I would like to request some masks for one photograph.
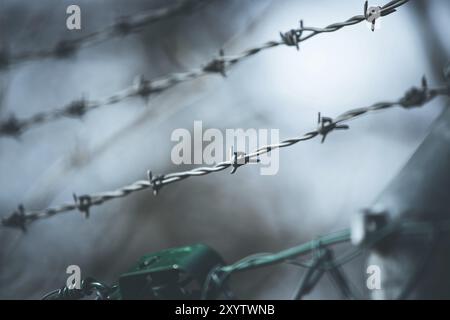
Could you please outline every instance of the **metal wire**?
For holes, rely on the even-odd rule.
[[[25,52],[14,54],[10,54],[4,47],[0,54],[0,70],[28,62],[46,59],[62,59],[71,57],[76,54],[79,50],[97,45],[112,39],[125,37],[143,31],[145,27],[162,20],[167,19],[179,14],[192,12],[192,10],[209,2],[206,0],[176,0],[172,5],[161,8],[148,10],[135,15],[121,17],[113,24],[105,28],[77,38],[59,41],[54,47],[42,50]]]
[[[319,115],[317,128],[300,136],[284,140],[279,143],[264,146],[248,154],[243,154],[234,153],[231,159],[210,167],[200,167],[192,170],[155,176],[149,170],[147,180],[140,180],[113,191],[81,195],[73,195],[74,201],[42,210],[32,211],[25,211],[23,205],[19,205],[18,209],[10,215],[2,219],[2,226],[17,228],[25,231],[28,224],[37,220],[48,218],[61,213],[77,210],[88,217],[90,207],[96,206],[113,199],[125,197],[132,193],[151,188],[156,196],[162,187],[191,177],[202,176],[232,168],[234,174],[238,168],[246,164],[257,161],[260,155],[269,153],[274,150],[289,147],[298,143],[322,136],[322,142],[333,130],[350,128],[342,123],[376,111],[386,110],[398,106],[408,109],[422,106],[438,96],[450,96],[450,87],[429,88],[424,76],[421,87],[414,87],[407,91],[402,98],[392,102],[382,102],[366,107],[354,109],[348,111],[333,119]]]
[[[60,289],[54,290],[48,293],[42,297],[42,300],[78,300],[89,297],[93,294],[97,295],[96,296],[96,300],[111,300],[111,295],[115,293],[118,289],[117,285],[110,287],[92,278],[87,278],[82,281],[80,289],[71,288],[64,286]]]
[[[17,137],[28,129],[63,118],[81,118],[87,113],[99,108],[112,105],[133,97],[142,97],[146,99],[150,96],[167,90],[181,83],[193,80],[211,74],[220,74],[226,77],[226,72],[236,64],[265,50],[283,45],[288,46],[295,46],[298,50],[300,43],[322,33],[334,32],[344,28],[370,19],[365,9],[364,14],[355,16],[343,22],[334,23],[323,28],[305,27],[302,20],[298,29],[294,29],[280,34],[280,40],[269,41],[262,45],[254,47],[234,56],[226,56],[223,50],[220,50],[219,56],[205,63],[200,67],[186,72],[170,74],[161,78],[151,80],[147,80],[142,77],[132,86],[101,100],[89,101],[83,98],[75,100],[60,108],[51,111],[39,113],[28,118],[20,119],[13,115],[6,119],[0,121],[0,136]],[[144,25],[174,14],[198,2],[188,1],[179,1],[178,5],[172,8],[161,9],[161,12],[148,14],[147,18],[135,19],[139,22],[125,22],[126,28],[120,23],[108,28],[106,32],[99,32],[99,34],[121,34],[121,29],[139,31]],[[396,8],[408,2],[410,0],[395,0],[380,8],[381,16],[385,16],[394,12]],[[93,39],[97,39],[97,36],[87,36],[87,40],[68,42],[64,42],[64,50],[69,51],[86,44]],[[38,54],[24,55],[29,58],[34,57],[46,57],[55,55],[53,51]],[[0,53],[0,68],[3,61],[1,57],[6,55]],[[60,52],[55,56],[61,56]],[[56,52],[62,51],[59,48]],[[69,55],[66,52],[63,56]],[[16,58],[15,60],[25,60]]]
[[[324,249],[319,251],[313,259],[311,268],[308,269],[299,285],[299,287],[297,288],[293,297],[294,300],[298,300],[302,299],[305,295],[310,293],[320,280],[323,274],[324,274],[324,270],[320,267],[322,264],[330,259],[329,255],[331,251]]]
[[[353,249],[353,253],[345,255],[336,260],[332,248],[337,245],[349,243],[351,238],[351,229],[346,229],[319,237],[308,242],[274,253],[255,253],[229,265],[219,265],[211,268],[204,282],[201,293],[201,299],[218,299],[223,293],[226,298],[232,298],[227,282],[233,273],[247,271],[282,263],[292,263],[293,259],[303,256],[312,255],[309,263],[299,265],[308,269],[299,284],[292,298],[300,299],[311,292],[317,285],[326,271],[330,275],[337,288],[346,299],[354,299],[358,297],[353,290],[340,267],[356,258],[362,251],[370,249],[394,234],[401,236],[428,236],[432,246],[436,243],[438,234],[450,232],[450,220],[435,222],[398,220],[383,227],[372,234],[368,240],[360,247]],[[43,297],[43,299],[71,300],[87,298],[96,292],[97,299],[106,300],[119,298],[116,294],[119,289],[117,285],[110,287],[99,282],[92,278],[83,279],[80,289],[69,288],[66,286],[50,292]],[[423,261],[413,273],[398,298],[406,298],[414,289],[414,284],[424,270],[424,264],[429,260],[429,250],[424,257]]]
[[[253,254],[232,264],[213,268],[206,279],[202,294],[203,299],[210,299],[209,290],[218,295],[232,274],[239,272],[247,271],[286,262],[290,263],[292,259],[310,254],[314,255],[308,263],[300,266],[308,268],[306,273],[300,282],[293,296],[294,299],[300,299],[305,295],[311,292],[319,282],[324,272],[328,272],[345,298],[354,299],[358,296],[351,290],[350,285],[340,268],[343,264],[351,261],[359,255],[362,251],[370,249],[394,233],[401,235],[417,235],[428,236],[432,238],[432,244],[435,244],[437,233],[450,232],[450,220],[444,220],[437,224],[432,222],[400,221],[393,222],[382,228],[372,235],[368,242],[361,247],[354,249],[352,253],[340,258],[337,264],[331,248],[338,244],[350,242],[352,230],[348,229],[326,235],[297,246],[276,253],[266,254]],[[427,252],[423,260],[407,282],[400,295],[400,299],[406,298],[414,289],[414,284],[424,270],[424,265],[429,259],[429,252]]]

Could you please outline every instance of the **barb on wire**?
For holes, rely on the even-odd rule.
[[[322,135],[322,138],[321,143],[324,143],[326,138],[329,133],[335,130],[342,130],[349,129],[349,125],[338,125],[337,123],[333,122],[333,119],[328,117],[322,117],[320,112],[319,111],[318,118],[318,123],[319,125],[317,130],[318,134]]]
[[[93,194],[80,197],[74,197],[76,203],[68,203],[55,207],[37,211],[22,212],[20,213],[15,212],[10,216],[2,219],[2,225],[8,227],[14,227],[23,229],[23,225],[36,220],[46,218],[61,213],[76,210],[83,212],[88,216],[89,208],[93,206],[100,205],[109,200],[124,197],[132,193],[150,188],[153,190],[153,194],[156,196],[163,186],[183,180],[191,177],[207,175],[213,173],[222,171],[232,167],[232,173],[235,173],[237,168],[249,163],[258,162],[260,156],[269,153],[274,150],[289,147],[298,143],[310,140],[320,135],[322,136],[322,142],[326,135],[337,129],[348,129],[348,126],[342,124],[342,123],[376,111],[384,110],[398,106],[408,109],[425,105],[426,103],[439,96],[450,96],[450,90],[447,86],[435,88],[428,88],[425,78],[423,78],[421,88],[415,87],[406,92],[404,96],[396,101],[377,103],[367,107],[350,110],[333,119],[319,117],[320,123],[318,128],[302,135],[281,141],[280,143],[264,146],[248,154],[231,152],[233,157],[230,160],[218,163],[217,165],[210,167],[201,167],[186,171],[154,176],[152,172],[148,171],[147,175],[147,180],[140,180],[116,190]]]
[[[343,271],[338,265],[334,265],[334,254],[330,249],[329,251],[329,256],[330,254],[329,261],[332,266],[327,271],[335,285],[338,288],[342,295],[344,299],[356,299],[357,297],[355,293],[353,291],[349,283],[349,281],[345,275]]]
[[[27,125],[25,121],[18,120],[13,114],[9,116],[9,118],[0,122],[0,136],[9,136],[17,138],[25,129]]]
[[[285,33],[280,32],[280,35],[282,42],[288,46],[294,46],[298,49],[296,50],[299,51],[299,46],[300,40],[302,36],[304,27],[303,20],[300,20],[300,25],[299,29],[293,29]]]
[[[167,19],[182,13],[189,13],[198,7],[207,3],[209,1],[201,0],[177,0],[171,5],[161,8],[148,10],[135,15],[121,17],[113,24],[101,30],[73,39],[60,41],[52,48],[35,51],[24,52],[16,54],[9,53],[6,49],[0,50],[0,70],[27,62],[37,60],[48,59],[52,58],[59,59],[69,58],[75,54],[81,49],[94,46],[115,38],[119,38],[138,33],[142,31],[145,27],[162,20]]]
[[[24,232],[26,231],[27,221],[27,220],[31,220],[31,217],[25,215],[25,210],[23,206],[24,205],[19,205],[17,210],[12,213],[9,217],[2,219],[2,225],[7,227],[18,228]]]
[[[90,195],[86,195],[78,196],[74,193],[73,196],[75,203],[76,207],[79,211],[85,215],[85,218],[89,218],[89,210],[92,204],[92,200]]]
[[[366,14],[355,16],[343,22],[334,23],[324,28],[305,27],[303,21],[300,21],[300,25],[298,29],[294,29],[284,33],[280,33],[280,40],[273,41],[269,41],[262,45],[246,50],[240,54],[232,56],[225,55],[224,51],[220,50],[219,55],[211,60],[205,63],[199,68],[182,73],[178,73],[170,74],[164,77],[152,80],[146,80],[140,77],[135,85],[105,99],[97,101],[93,101],[81,100],[72,102],[62,108],[47,112],[39,113],[27,119],[19,119],[14,116],[0,122],[0,137],[4,136],[17,137],[26,130],[39,125],[67,117],[80,118],[88,112],[98,108],[119,103],[126,99],[134,97],[142,97],[146,99],[151,95],[165,91],[170,89],[178,84],[196,79],[212,74],[219,74],[225,77],[227,70],[242,61],[259,53],[268,49],[284,45],[289,47],[294,46],[298,49],[301,42],[305,41],[319,34],[333,32],[337,31],[347,26],[351,26],[366,20]],[[380,12],[381,17],[394,12],[396,8],[408,2],[410,0],[395,0],[381,7]],[[65,43],[59,51],[65,57],[71,50],[66,48],[72,46]],[[2,59],[2,55],[0,52],[0,66]]]
[[[314,256],[293,297],[294,300],[300,300],[306,295],[312,292],[325,273],[327,273],[337,288],[345,299],[354,299],[357,297],[352,290],[346,277],[339,265],[335,264],[334,255],[333,251],[329,247],[323,248],[320,246],[320,242],[318,242],[318,247],[313,250]],[[357,256],[356,255],[351,257],[353,258]]]
[[[330,252],[328,249],[324,249],[320,248],[315,248],[315,256],[313,259],[311,267],[307,271],[293,297],[294,300],[300,300],[306,295],[310,293],[321,279],[325,271],[322,267],[324,264],[330,260]]]
[[[148,178],[149,184],[152,189],[153,193],[155,196],[158,195],[159,191],[163,186],[162,181],[164,176],[160,175],[154,177],[152,173],[153,172],[149,170],[148,173]]]

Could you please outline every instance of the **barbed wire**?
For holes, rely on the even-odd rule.
[[[299,266],[307,269],[292,297],[294,300],[301,299],[315,288],[325,273],[329,274],[337,288],[345,299],[358,299],[362,297],[355,293],[344,273],[340,267],[352,261],[362,253],[380,244],[393,234],[426,236],[435,240],[439,234],[450,232],[450,220],[432,221],[397,220],[391,222],[372,231],[368,239],[358,246],[352,248],[350,252],[335,259],[333,248],[338,245],[349,243],[352,239],[352,233],[356,230],[346,229],[324,235],[302,244],[274,253],[260,253],[252,254],[229,265],[220,265],[213,268],[208,272],[201,291],[200,299],[216,299],[223,295],[227,298],[235,298],[227,283],[232,275],[239,272],[249,271],[283,263]],[[118,285],[110,286],[103,284],[92,278],[87,278],[82,283],[80,289],[70,288],[64,286],[45,295],[42,299],[50,299],[67,300],[82,299],[90,296],[95,292],[98,299],[107,300],[121,298],[117,293],[120,289]],[[428,251],[424,260],[420,262],[401,291],[398,299],[404,299],[414,290],[415,280],[423,272],[428,256]],[[310,254],[309,261],[302,263],[293,260]],[[429,252],[436,242],[432,241]]]
[[[379,17],[386,16],[396,11],[396,8],[408,2],[410,0],[394,0],[379,8],[376,18],[373,13],[367,9],[367,3],[364,8],[364,14],[355,16],[345,21],[331,24],[324,28],[305,27],[302,20],[298,29],[293,29],[284,33],[280,33],[281,40],[265,42],[265,44],[246,50],[239,55],[231,56],[226,56],[223,50],[220,50],[219,55],[208,62],[204,63],[202,67],[181,73],[174,73],[157,79],[147,80],[144,77],[140,76],[134,85],[108,97],[97,101],[89,101],[84,98],[75,100],[60,108],[50,111],[38,113],[28,118],[20,119],[13,115],[6,119],[0,122],[0,136],[17,137],[25,131],[33,127],[64,118],[82,118],[85,114],[98,108],[113,105],[133,97],[140,97],[147,99],[152,95],[165,91],[181,83],[196,79],[211,74],[219,74],[225,77],[228,70],[236,64],[265,50],[283,45],[288,46],[293,46],[299,49],[299,44],[317,35],[324,33],[334,32],[348,26],[354,25],[363,21],[374,21]]]
[[[144,31],[145,27],[162,20],[167,19],[182,13],[188,13],[202,5],[204,5],[209,2],[205,0],[176,0],[174,4],[169,6],[145,11],[138,14],[120,17],[115,23],[105,28],[83,36],[73,39],[59,41],[54,47],[48,49],[11,54],[4,47],[0,54],[0,70],[27,62],[45,59],[62,59],[74,56],[79,50],[97,45],[112,39],[121,38]]]
[[[352,109],[334,118],[324,117],[319,113],[317,128],[300,136],[284,140],[279,143],[264,146],[248,154],[232,151],[230,160],[222,162],[210,167],[199,167],[192,170],[161,175],[153,175],[152,171],[148,171],[148,176],[146,180],[140,180],[113,191],[81,195],[73,194],[74,202],[66,203],[58,206],[36,211],[25,211],[23,205],[19,205],[18,209],[10,215],[2,219],[2,225],[6,227],[18,228],[25,231],[28,224],[37,220],[48,218],[61,213],[77,210],[88,217],[90,208],[104,203],[110,200],[125,197],[132,193],[151,188],[154,195],[158,194],[162,187],[191,177],[202,176],[232,168],[231,174],[234,174],[238,168],[247,164],[258,162],[260,156],[272,152],[273,150],[285,148],[321,136],[322,144],[328,135],[335,130],[349,129],[349,126],[343,123],[367,114],[377,111],[386,110],[398,106],[408,109],[422,106],[439,96],[450,96],[450,87],[446,86],[434,88],[429,88],[425,77],[423,77],[421,86],[409,89],[400,99],[390,102],[380,102],[367,107]]]

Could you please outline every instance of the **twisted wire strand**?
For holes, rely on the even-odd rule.
[[[59,59],[71,57],[81,49],[94,46],[115,38],[121,38],[141,32],[145,27],[162,20],[167,19],[179,14],[192,12],[192,10],[205,4],[209,1],[203,0],[178,0],[172,5],[161,8],[148,10],[135,15],[121,17],[113,24],[105,28],[77,38],[68,40],[61,40],[52,48],[35,51],[22,52],[11,56],[5,49],[0,54],[0,69],[18,65],[27,62],[52,58]]]
[[[18,228],[25,231],[28,224],[37,220],[48,218],[61,213],[77,210],[89,218],[89,211],[92,206],[100,205],[110,200],[124,197],[135,192],[151,188],[155,196],[162,187],[191,177],[202,176],[232,168],[232,175],[240,167],[253,162],[258,162],[259,156],[269,153],[274,150],[289,147],[298,143],[322,136],[322,144],[329,133],[335,130],[349,129],[348,125],[343,125],[342,123],[376,111],[386,110],[398,106],[408,109],[422,106],[437,97],[450,95],[450,87],[428,88],[427,82],[424,76],[421,87],[414,87],[407,91],[404,96],[396,101],[377,103],[367,107],[350,110],[333,119],[319,115],[317,128],[298,137],[290,138],[277,143],[264,146],[248,154],[235,152],[230,160],[219,163],[211,167],[199,167],[192,170],[154,176],[152,172],[148,170],[148,179],[140,180],[116,190],[78,196],[74,194],[74,202],[36,211],[25,211],[23,205],[19,205],[18,209],[10,215],[2,219],[2,226]]]
[[[337,31],[347,26],[353,25],[369,19],[366,11],[363,15],[357,15],[343,22],[334,23],[324,28],[305,27],[302,20],[298,29],[294,29],[284,33],[280,33],[281,40],[265,42],[265,44],[246,50],[240,54],[233,56],[226,56],[223,50],[220,50],[219,56],[207,62],[200,67],[186,72],[170,74],[161,78],[151,80],[147,80],[142,77],[131,87],[125,89],[104,99],[96,101],[89,101],[85,99],[81,99],[75,100],[60,108],[52,111],[42,112],[28,118],[20,119],[13,115],[6,119],[0,121],[0,137],[17,137],[25,131],[34,127],[63,118],[81,118],[87,113],[101,107],[113,105],[133,97],[142,97],[147,100],[149,96],[168,90],[181,83],[197,79],[212,74],[220,74],[226,77],[226,72],[236,64],[265,50],[283,45],[288,46],[294,46],[299,50],[299,44],[319,34],[333,32]],[[381,16],[385,16],[394,12],[396,8],[408,2],[410,0],[394,0],[380,8]],[[302,35],[307,32],[311,32],[307,35]],[[152,22],[152,19],[148,18],[146,19]]]
[[[0,137],[17,137],[30,128],[35,127],[64,118],[68,118],[81,119],[87,113],[102,107],[109,106],[119,103],[131,98],[142,97],[145,101],[152,95],[160,93],[173,87],[178,84],[197,78],[202,74],[202,70],[194,70],[184,73],[176,73],[163,78],[151,80],[146,80],[143,76],[138,77],[133,85],[118,92],[108,97],[102,99],[90,101],[84,98],[77,99],[62,107],[51,111],[40,112],[28,118],[19,119],[13,114],[8,118],[4,120],[0,120]]]
[[[357,297],[349,286],[348,280],[344,279],[342,271],[338,268],[358,257],[363,251],[371,248],[393,234],[431,236],[434,241],[437,234],[450,232],[450,219],[437,222],[413,221],[397,221],[389,224],[374,233],[366,243],[337,259],[331,255],[330,259],[322,261],[319,264],[317,260],[324,256],[320,254],[325,250],[332,253],[331,247],[341,244],[350,242],[351,238],[351,229],[346,229],[319,237],[308,242],[274,253],[258,253],[245,257],[238,261],[232,264],[213,268],[209,273],[205,280],[205,284],[203,288],[202,297],[205,299],[209,297],[208,291],[214,290],[216,295],[226,283],[230,276],[237,272],[248,271],[273,265],[287,262],[292,264],[293,259],[310,254],[319,253],[312,257],[309,262],[299,266],[307,268],[307,274],[302,280],[294,296],[297,300],[315,288],[324,271],[332,272],[335,280],[339,281],[338,288],[344,295],[344,297],[352,299]],[[411,276],[399,298],[405,298],[414,288],[410,283],[415,281],[424,269],[421,264]],[[428,254],[422,263],[427,261]]]

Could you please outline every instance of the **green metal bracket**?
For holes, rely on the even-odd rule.
[[[127,273],[120,276],[119,283],[120,295],[122,299],[199,299],[203,284],[210,270],[216,266],[225,264],[217,252],[205,245],[201,244],[197,244],[191,246],[169,249],[155,253],[145,255],[140,259],[135,267]]]

